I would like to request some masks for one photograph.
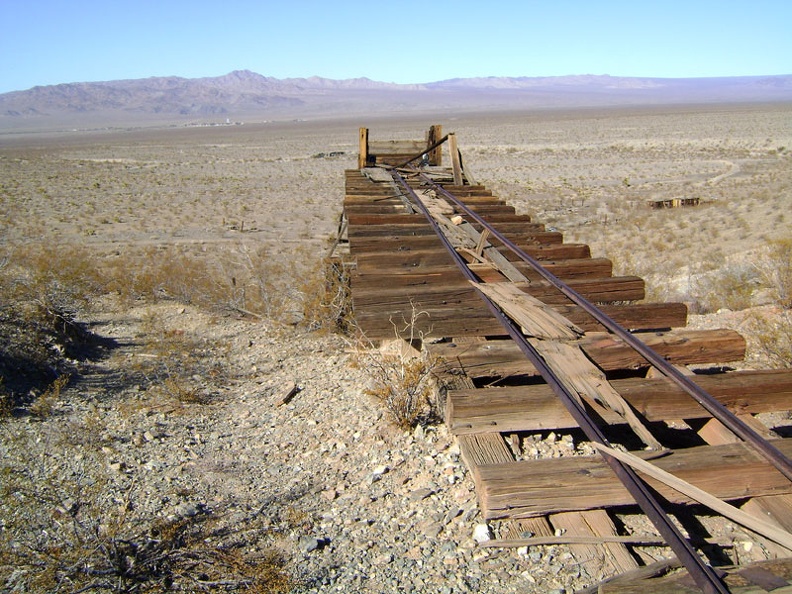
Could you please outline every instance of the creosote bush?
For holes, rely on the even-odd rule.
[[[369,344],[367,348],[361,350],[361,362],[370,372],[372,385],[366,392],[382,402],[392,421],[400,428],[407,429],[436,421],[439,414],[435,396],[437,389],[434,373],[437,363],[421,346],[424,337],[416,335],[415,327],[418,317],[428,315],[413,308],[410,320],[404,322],[409,338],[403,339],[397,337],[403,334],[398,332],[395,341],[385,342],[379,349],[375,349]]]
[[[792,309],[792,237],[770,241],[763,249],[760,257],[756,266],[764,285],[768,287],[772,300],[785,309]]]
[[[42,392],[50,388],[58,392],[63,385],[58,386],[61,377],[75,372],[75,363],[94,355],[101,343],[79,319],[90,298],[101,291],[102,281],[80,248],[66,248],[58,250],[47,247],[33,248],[22,246],[7,250],[0,258],[0,367],[0,393],[5,411],[10,412],[17,407],[30,405]],[[41,413],[45,408],[41,399],[38,408]]]
[[[792,309],[783,309],[776,315],[768,315],[761,313],[754,313],[748,321],[747,327],[750,331],[749,339],[756,345],[755,347],[769,363],[772,368],[792,368]]]
[[[219,247],[211,252],[176,246],[124,252],[102,257],[81,248],[62,246],[36,246],[25,244],[5,248],[0,256],[0,411],[24,407],[62,375],[76,373],[74,361],[82,360],[96,349],[97,340],[81,321],[98,296],[116,295],[123,306],[165,300],[191,304],[209,311],[241,314],[282,326],[297,325],[309,330],[349,330],[352,324],[347,270],[343,262],[319,257],[309,248],[297,247],[289,259],[273,256],[264,248],[245,244]],[[162,336],[151,326],[153,340],[145,339],[154,349],[158,344],[171,350],[158,359],[166,365],[172,352],[183,355],[179,368],[185,369],[198,362],[205,347]],[[180,380],[172,369],[147,369],[167,392],[181,401],[199,401],[204,397]],[[210,369],[212,378],[220,373],[221,369]]]
[[[71,378],[70,374],[63,374],[56,379],[49,387],[30,404],[29,411],[35,416],[41,418],[48,417],[53,411],[57,402],[61,395],[61,391],[69,384]]]
[[[432,364],[423,356],[413,356],[400,353],[384,353],[376,355],[370,355],[368,368],[372,374],[373,385],[367,392],[380,400],[396,425],[403,429],[409,429],[432,419],[432,396],[434,389],[434,383],[432,379]]]
[[[303,279],[300,293],[302,308],[302,325],[313,331],[320,330],[334,330],[343,333],[348,333],[352,331],[354,324],[350,290],[348,264],[341,259],[324,258],[318,261],[314,268]]]
[[[787,239],[767,241],[754,255],[744,261],[726,263],[716,270],[698,275],[697,279],[693,284],[693,292],[702,313],[708,313],[724,307],[733,310],[742,310],[769,300],[785,309],[792,308],[792,237]],[[758,296],[762,296],[762,300],[757,303]]]
[[[694,289],[701,312],[706,313],[713,312],[721,308],[726,308],[732,310],[742,310],[751,306],[754,294],[759,287],[760,283],[756,269],[748,263],[734,263],[725,266],[717,271],[701,275],[694,284]]]
[[[288,258],[272,254],[264,247],[240,244],[236,246],[218,247],[209,253],[177,247],[147,249],[143,254],[120,256],[107,265],[110,287],[129,302],[144,299],[168,299],[195,305],[208,310],[234,312],[286,325],[300,325],[310,330],[335,328],[343,329],[348,326],[350,313],[348,289],[348,273],[343,263],[319,256],[310,247],[296,246]]]

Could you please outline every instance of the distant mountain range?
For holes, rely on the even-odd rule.
[[[263,76],[245,69],[221,76],[205,78],[155,77],[143,79],[59,84],[0,94],[0,127],[7,127],[14,122],[79,116],[128,118],[158,116],[180,118],[303,117],[325,115],[434,111],[438,112],[622,105],[792,101],[792,75],[749,77],[675,79],[614,77],[606,75],[591,75],[548,77],[506,77],[460,78],[424,84],[407,85],[379,82],[364,78],[334,80],[317,77],[280,79]]]

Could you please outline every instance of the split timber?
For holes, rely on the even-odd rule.
[[[445,400],[446,424],[455,435],[476,486],[482,516],[498,525],[499,539],[489,546],[530,546],[535,542],[570,543],[572,553],[593,573],[610,579],[590,591],[613,592],[654,591],[698,591],[685,573],[659,579],[675,562],[652,563],[652,556],[625,532],[619,513],[635,513],[634,500],[597,454],[533,460],[526,452],[526,443],[560,433],[581,440],[577,423],[526,358],[462,272],[410,195],[396,184],[387,166],[431,147],[441,134],[435,125],[424,143],[368,144],[368,130],[361,129],[361,169],[346,171],[345,217],[352,270],[350,283],[356,325],[370,341],[422,337],[422,347],[436,359]],[[637,420],[582,392],[587,408],[614,441],[640,458],[651,458],[630,428],[642,423],[658,440],[657,466],[758,518],[792,533],[792,482],[748,448],[690,396],[656,372],[646,360],[504,247],[488,240],[482,226],[457,206],[445,205],[446,215],[484,235],[474,248],[456,248],[481,284],[509,282],[507,270],[517,270],[516,289],[551,308],[581,333],[574,345],[594,366],[596,378],[626,404]],[[745,339],[732,330],[695,331],[686,328],[687,309],[682,303],[644,303],[644,280],[633,276],[613,276],[609,260],[592,256],[587,245],[565,243],[562,236],[505,203],[461,169],[461,155],[452,148],[452,169],[440,169],[436,147],[432,153],[431,177],[548,270],[686,374],[742,421],[773,443],[788,458],[792,453],[792,442],[764,426],[755,415],[788,411],[792,402],[792,372],[785,370],[727,371],[727,364],[743,359]],[[792,587],[792,549],[750,529],[737,529],[733,542],[706,545],[700,552],[709,559],[732,559],[736,566],[719,569],[730,592],[763,592],[770,587]],[[703,543],[693,511],[702,511],[695,501],[660,479],[644,479],[674,510],[691,509],[677,514],[693,541]],[[749,568],[738,565],[732,550],[749,537],[766,562]],[[439,196],[423,178],[406,177],[414,195]]]

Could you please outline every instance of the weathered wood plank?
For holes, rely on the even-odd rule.
[[[450,391],[447,396],[446,423],[455,434],[490,432],[510,432],[571,429],[578,426],[546,383],[540,385]],[[712,375],[695,375],[690,378],[735,414],[755,414],[788,410],[792,404],[792,370],[765,370],[761,371],[742,371]],[[630,405],[634,409],[649,422],[658,422],[676,418],[697,419],[711,416],[677,385],[665,379],[628,378],[610,381],[612,385]],[[595,407],[595,411],[608,425],[621,422],[617,415],[600,407]]]
[[[461,436],[458,441],[461,455],[467,466],[471,468],[481,465],[488,465],[514,462],[514,457],[501,436],[496,434],[469,435]]]
[[[654,577],[649,570],[646,575],[640,570],[631,575],[619,576],[600,584],[581,590],[580,594],[700,594],[701,590],[696,586],[686,571],[674,573],[664,577]],[[792,558],[773,561],[764,561],[750,565],[727,568],[724,580],[731,593],[738,594],[765,594],[769,591],[766,583],[757,586],[756,582],[764,582],[768,576],[779,578],[779,583],[787,582],[785,586],[772,585],[771,589],[779,594],[787,594],[792,588],[786,586],[792,586]],[[753,577],[752,572],[758,572],[759,578]]]
[[[647,333],[635,335],[662,356],[673,363],[683,365],[687,364],[724,363],[741,360],[744,356],[746,343],[740,334],[732,330],[689,330],[682,329],[665,332]],[[438,371],[454,373],[461,369],[470,377],[506,377],[514,375],[537,375],[536,371],[513,342],[508,340],[493,340],[482,343],[467,344],[462,348],[456,348],[455,343],[437,343],[429,346],[433,355],[445,362]],[[605,333],[588,333],[582,342],[585,351],[603,370],[628,369],[639,369],[649,367],[644,359],[621,341]]]
[[[382,284],[375,285],[367,281],[355,282],[364,277],[353,273],[351,280],[354,308],[373,312],[380,307],[391,308],[395,305],[414,303],[428,308],[477,303],[481,299],[466,281],[458,283],[449,282],[440,286],[430,285],[423,282],[422,275],[418,275],[418,284],[414,287],[389,287],[387,279],[382,279]],[[589,301],[606,303],[608,302],[638,300],[644,298],[644,283],[642,279],[630,276],[595,279],[572,279],[567,283]],[[533,283],[515,283],[518,287],[527,294],[549,305],[571,305],[571,301],[546,282]]]
[[[362,213],[356,212],[352,209],[347,209],[347,217],[350,225],[358,234],[365,235],[364,230],[372,226],[380,226],[385,225],[399,229],[404,226],[418,226],[429,225],[422,213],[413,214],[401,213]],[[522,221],[506,221],[498,223],[498,230],[506,235],[513,234],[521,235],[530,232],[545,232],[544,224]],[[474,227],[478,229],[480,225],[473,223]],[[511,218],[511,214],[504,217]]]
[[[368,150],[369,154],[376,155],[404,154],[413,155],[425,150],[428,146],[425,141],[413,140],[373,140],[369,139],[368,144]]]
[[[635,504],[630,495],[601,458],[585,456],[476,466],[471,469],[476,484],[483,515],[488,519],[503,517],[523,517],[568,511],[604,508]],[[672,455],[653,460],[654,464],[720,499],[733,500],[753,496],[787,494],[792,493],[792,483],[771,466],[758,458],[751,448],[743,444],[731,444],[720,446],[704,446],[674,451]],[[691,500],[656,480],[648,477],[646,481],[666,499],[673,503],[688,504]],[[779,440],[774,443],[786,456],[792,455],[792,439]]]
[[[419,220],[417,215],[408,215],[415,219],[413,223],[383,225],[349,226],[348,233],[350,242],[359,238],[382,237],[403,237],[430,236],[434,241],[439,243],[434,230],[426,220]],[[516,243],[553,244],[561,244],[564,236],[558,232],[542,231],[538,229],[534,230],[527,228],[522,230],[503,233],[507,238]]]
[[[525,335],[543,339],[562,340],[574,340],[584,333],[582,329],[576,326],[553,309],[542,302],[526,294],[514,283],[471,283],[522,329]]]
[[[760,497],[756,497],[749,500],[743,505],[741,509],[756,516],[773,522],[780,527],[792,533],[792,495],[785,495],[780,495]],[[792,551],[769,540],[765,539],[762,543],[762,545],[772,557],[780,558],[792,556]]]
[[[446,250],[422,250],[406,252],[383,252],[359,254],[355,259],[357,265],[356,270],[362,275],[387,275],[407,272],[411,274],[434,273],[441,263],[448,268],[458,268]],[[583,258],[578,259],[547,261],[542,264],[550,272],[561,279],[584,278],[604,278],[612,275],[612,262],[604,258]],[[524,263],[512,261],[513,265],[529,280],[542,280],[532,267]],[[470,265],[471,270],[479,275],[486,265]]]
[[[358,201],[345,201],[344,210],[349,214],[353,213],[362,214],[389,214],[391,206],[401,204],[401,199],[394,193],[389,194],[383,193],[378,200]],[[531,222],[529,215],[516,215],[514,207],[498,204],[482,204],[480,205],[470,205],[469,208],[487,220],[497,223],[499,218],[507,222]],[[461,216],[466,216],[456,207],[453,211]]]
[[[684,304],[676,303],[662,304],[602,305],[601,309],[617,322],[628,328],[642,330],[655,330],[685,327],[686,318],[686,308]],[[482,303],[481,307],[466,311],[465,327],[476,336],[505,337],[507,332]],[[431,327],[433,336],[463,336],[460,332],[460,326],[455,324],[453,313],[442,307],[440,311],[427,311],[430,318],[421,320],[420,329],[426,333]],[[357,323],[373,337],[393,337],[392,327],[387,318],[383,318],[379,312],[367,313],[360,309],[356,314]],[[605,330],[578,306],[552,306],[572,322],[588,332]],[[476,314],[475,320],[469,317]]]
[[[576,559],[583,564],[594,561],[600,566],[595,569],[608,574],[615,573],[624,573],[638,568],[638,564],[625,545],[611,542],[596,544],[574,544],[569,547]],[[565,534],[576,536],[613,536],[617,534],[616,527],[605,510],[591,510],[583,512],[566,512],[552,515],[549,520],[555,528],[563,530]]]
[[[432,249],[406,249],[395,252],[391,246],[386,251],[362,252],[357,249],[354,257],[358,270],[370,274],[387,271],[388,273],[402,268],[418,274],[425,268],[433,268],[439,265],[458,267],[447,250],[441,247]],[[542,265],[558,277],[579,277],[600,278],[612,276],[612,265],[610,260],[602,258],[557,258],[559,259],[543,260]],[[513,265],[522,271],[525,276],[531,280],[540,280],[539,275],[530,267],[521,262],[512,260]],[[473,271],[478,270],[474,264]]]
[[[397,253],[416,251],[445,251],[434,236],[420,236],[363,237],[358,237],[349,245],[354,257],[361,253],[380,252],[387,251]],[[525,242],[518,244],[520,248],[533,257],[541,261],[552,260],[590,258],[590,250],[587,244],[575,244],[567,243],[540,245]],[[500,252],[507,256],[512,252],[503,247]]]
[[[567,342],[556,340],[541,340],[530,337],[529,342],[551,370],[553,374],[566,389],[571,394],[582,404],[584,398],[615,412],[627,422],[636,434],[647,447],[656,450],[661,450],[662,446],[645,424],[626,403],[622,397],[607,380],[603,371],[592,362],[584,353],[582,340]]]

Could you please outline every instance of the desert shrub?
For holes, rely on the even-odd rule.
[[[127,301],[168,299],[195,305],[208,310],[236,312],[277,323],[293,325],[300,324],[310,330],[346,328],[350,322],[348,283],[348,269],[342,262],[320,257],[309,247],[296,247],[287,257],[272,254],[265,246],[240,245],[219,247],[210,253],[192,251],[182,247],[152,248],[142,254],[119,257],[109,266],[110,286]]]
[[[41,394],[29,405],[29,411],[37,417],[42,418],[48,417],[52,412],[57,402],[61,395],[61,391],[68,385],[71,377],[68,373],[60,376]]]
[[[302,312],[302,324],[310,330],[333,330],[345,333],[351,332],[354,324],[349,279],[349,268],[347,263],[341,259],[323,258],[304,277],[300,289]]]
[[[19,246],[7,251],[0,267],[0,392],[4,401],[3,408],[7,411],[30,404],[32,398],[65,375],[74,372],[76,362],[96,356],[102,344],[79,319],[90,297],[102,291],[102,279],[83,252],[76,248],[60,248]],[[39,404],[40,411],[44,411],[44,399]]]
[[[138,337],[142,352],[127,370],[128,375],[137,377],[137,382],[146,386],[151,393],[149,397],[156,399],[159,403],[177,409],[183,405],[196,404],[210,404],[216,401],[216,387],[224,383],[229,377],[228,353],[231,347],[227,341],[216,339],[210,340],[196,337],[193,333],[180,327],[177,318],[173,322],[160,312],[152,311],[143,316]]]
[[[768,242],[764,247],[756,263],[757,270],[764,285],[769,289],[771,298],[785,309],[792,309],[792,237]]]
[[[412,428],[423,422],[431,420],[433,415],[431,399],[435,387],[432,374],[433,364],[423,355],[405,354],[400,348],[397,352],[379,352],[367,355],[368,363],[367,367],[371,373],[372,386],[366,391],[381,401],[395,424],[404,429]]]
[[[754,347],[760,357],[768,362],[770,367],[779,368],[792,368],[792,310],[784,309],[779,312],[761,312],[753,313],[749,319],[747,326],[750,331],[748,334],[750,345]]]
[[[756,270],[752,265],[745,263],[731,263],[717,271],[700,275],[693,283],[692,291],[698,304],[700,313],[712,312],[722,308],[727,308],[733,310],[742,310],[751,306],[753,296],[760,283],[759,277]]]
[[[426,314],[413,309],[411,319],[405,322],[408,338],[406,340],[397,337],[394,341],[386,342],[378,349],[374,349],[370,344],[362,350],[361,362],[370,372],[371,386],[366,392],[381,401],[392,420],[400,428],[407,429],[435,421],[439,415],[433,398],[436,392],[436,383],[434,373],[437,363],[426,351],[420,348],[422,337],[416,335],[415,326],[418,318]]]
[[[754,305],[755,296],[760,292],[766,291],[771,300],[787,310],[792,306],[792,238],[768,241],[750,261],[727,263],[718,269],[698,276],[691,289],[702,313],[715,311],[720,308],[742,310]]]

